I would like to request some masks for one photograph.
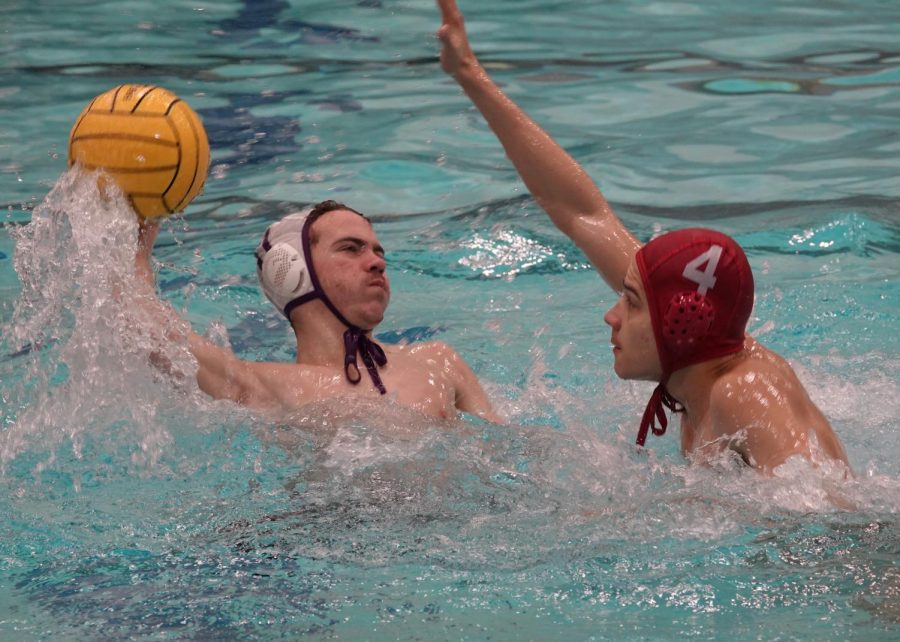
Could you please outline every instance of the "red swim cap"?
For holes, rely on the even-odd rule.
[[[663,434],[667,424],[661,404],[676,410],[674,401],[664,387],[670,375],[683,367],[738,352],[743,348],[746,325],[752,309],[754,294],[754,285],[750,266],[742,249],[731,237],[715,231],[701,228],[691,228],[667,233],[650,241],[637,252],[636,260],[648,301],[657,349],[663,371],[661,381],[644,414],[636,443],[643,445],[649,426],[657,436]],[[658,430],[653,422],[654,414],[660,421],[661,426]]]

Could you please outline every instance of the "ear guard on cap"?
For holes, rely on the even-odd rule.
[[[262,279],[266,286],[266,293],[275,299],[276,304],[282,309],[288,302],[312,291],[313,287],[303,255],[289,243],[277,243],[263,256],[261,268]]]
[[[662,320],[662,335],[668,349],[675,355],[680,356],[693,352],[709,331],[715,318],[715,310],[713,305],[707,297],[696,291],[686,291],[674,295],[670,301]]]
[[[314,275],[305,255],[305,234],[308,211],[304,210],[290,215],[269,226],[255,252],[258,276],[265,295],[282,314],[288,316],[291,308],[302,301],[315,296],[316,287]]]

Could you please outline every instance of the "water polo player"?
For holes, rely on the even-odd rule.
[[[201,389],[214,398],[231,400],[255,409],[287,416],[309,402],[343,396],[388,399],[436,417],[454,417],[460,410],[494,421],[498,420],[477,378],[460,356],[448,345],[438,342],[381,347],[373,340],[372,331],[382,320],[391,296],[384,252],[367,217],[339,203],[327,201],[270,225],[256,251],[257,272],[266,295],[291,324],[295,334],[297,354],[295,363],[254,362],[239,359],[229,348],[217,345],[195,333],[182,321],[183,330],[170,332],[169,339],[185,339],[198,364],[197,380]],[[174,310],[156,297],[151,255],[159,227],[154,220],[142,220],[136,263],[137,278],[147,286],[141,304],[161,322],[180,321]]]
[[[802,455],[816,462],[830,460],[847,461],[843,446],[786,361],[745,334],[753,300],[753,279],[744,252],[731,238],[708,229],[671,231],[642,246],[624,226],[591,178],[561,147],[496,86],[471,50],[456,0],[437,0],[444,20],[437,34],[442,43],[441,64],[478,108],[498,138],[532,195],[559,228],[582,249],[606,281],[623,295],[604,318],[611,327],[615,369],[619,377],[659,382],[640,422],[637,440],[642,445],[649,431],[661,436],[667,427],[666,408],[681,415],[681,452],[697,461],[706,461],[729,449],[760,470],[770,471],[793,455]]]

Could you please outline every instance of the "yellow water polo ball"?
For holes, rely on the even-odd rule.
[[[97,96],[82,112],[70,133],[68,155],[69,166],[78,163],[88,170],[100,169],[113,178],[142,218],[164,217],[182,210],[200,193],[207,175],[210,159],[208,139],[201,120],[185,101],[166,89],[153,85],[123,84]]]

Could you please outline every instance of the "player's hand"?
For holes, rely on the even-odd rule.
[[[465,31],[464,20],[455,0],[436,0],[442,14],[442,24],[436,34],[442,45],[442,50],[440,58],[443,70],[450,75],[455,77],[463,70],[477,64],[477,60],[470,47],[468,39]]]

